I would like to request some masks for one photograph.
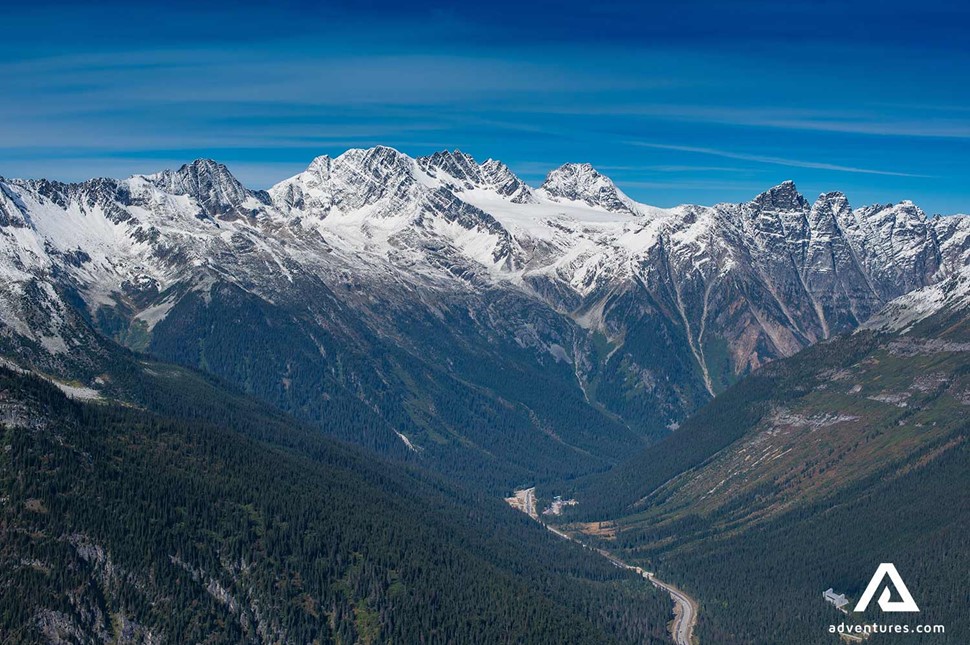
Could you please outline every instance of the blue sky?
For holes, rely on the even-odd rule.
[[[445,148],[501,159],[532,184],[538,184],[547,171],[567,161],[591,161],[636,199],[658,205],[743,200],[785,179],[794,179],[809,198],[828,190],[844,190],[854,204],[912,199],[931,213],[970,212],[970,7],[954,2],[745,1],[615,2],[490,2],[447,5],[421,2],[276,2],[273,7],[215,1],[202,7],[187,3],[20,3],[4,7],[5,33],[0,50],[0,176],[43,176],[67,180],[155,171],[205,155],[226,163],[248,186],[266,187],[303,169],[314,156],[384,143],[416,156]]]

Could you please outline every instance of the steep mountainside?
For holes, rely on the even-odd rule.
[[[818,599],[823,590],[832,586],[857,600],[879,562],[894,562],[920,601],[919,623],[946,625],[946,636],[922,637],[925,642],[963,643],[970,628],[960,602],[969,552],[970,509],[965,493],[970,472],[967,413],[970,405],[970,271],[965,270],[945,281],[896,299],[857,333],[825,342],[759,370],[715,399],[668,438],[610,472],[577,486],[578,505],[566,510],[574,529],[606,537],[612,548],[679,581],[702,602],[700,633],[703,641],[720,643],[833,642],[824,627],[843,618]],[[865,619],[887,622],[883,615],[870,612]],[[765,604],[767,596],[783,600]]]
[[[670,604],[643,582],[547,532],[497,500],[341,444],[183,368],[149,362],[129,366],[139,373],[140,405],[72,401],[50,383],[0,366],[0,641],[7,643],[291,643],[464,642],[473,643],[662,642]]]
[[[74,344],[92,345],[80,321],[135,349],[220,375],[276,406],[318,424],[335,414],[357,420],[331,432],[397,457],[407,456],[491,486],[575,476],[610,467],[637,445],[664,435],[717,392],[767,362],[859,325],[893,297],[946,278],[970,259],[970,217],[928,218],[912,203],[851,209],[841,193],[826,194],[810,205],[789,181],[745,203],[660,209],[636,203],[588,164],[568,164],[552,172],[539,190],[527,186],[499,161],[479,163],[456,150],[413,159],[390,148],[380,147],[314,159],[306,171],[263,192],[247,190],[221,165],[206,159],[153,175],[65,184],[41,180],[0,180],[0,316],[3,345],[31,357],[38,369],[63,368],[85,386],[97,388],[96,375],[76,371]]]

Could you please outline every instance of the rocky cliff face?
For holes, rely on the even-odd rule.
[[[509,447],[519,441],[521,458],[509,473],[533,473],[543,458],[524,449],[546,444],[566,471],[614,460],[626,443],[661,434],[719,390],[756,367],[862,323],[893,297],[947,279],[970,260],[970,217],[929,218],[911,202],[853,209],[841,193],[822,194],[812,205],[788,181],[744,203],[660,209],[636,203],[588,164],[568,164],[550,173],[542,188],[532,190],[499,161],[478,162],[457,150],[413,159],[389,147],[316,158],[304,172],[263,192],[247,190],[220,164],[202,159],[172,171],[120,180],[100,179],[77,184],[14,180],[0,181],[0,315],[6,347],[24,343],[69,355],[83,324],[137,348],[216,372],[286,409],[299,410],[312,419],[326,396],[374,414],[373,437],[346,437],[386,449],[424,451],[447,461],[452,451],[471,451],[485,463],[510,459]],[[488,401],[472,420],[451,412],[463,387]]]

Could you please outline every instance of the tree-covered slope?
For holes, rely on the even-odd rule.
[[[642,582],[544,531],[499,502],[333,442],[179,368],[150,365],[144,381],[156,394],[143,397],[148,407],[71,401],[53,386],[31,376],[0,369],[0,638],[1,642],[337,642],[660,642],[670,606]]]
[[[720,395],[669,437],[609,473],[572,485],[580,504],[566,509],[565,525],[609,542],[609,548],[681,585],[702,604],[698,632],[703,643],[835,643],[825,628],[846,618],[821,600],[821,592],[832,586],[856,601],[880,562],[894,562],[923,610],[917,617],[903,616],[896,623],[945,624],[947,634],[922,637],[921,642],[965,643],[970,630],[965,609],[965,577],[970,564],[970,525],[968,444],[970,401],[970,321],[965,295],[965,275],[894,304],[866,330],[817,345],[793,357],[773,363]],[[875,609],[857,620],[892,622]],[[880,635],[879,642],[896,642]]]
[[[147,350],[162,359],[208,371],[342,440],[358,443],[379,453],[413,461],[499,492],[510,486],[541,479],[583,474],[615,464],[630,447],[644,445],[643,435],[585,402],[572,365],[551,355],[537,356],[534,348],[485,329],[474,318],[470,304],[438,302],[439,318],[419,306],[400,306],[392,322],[382,322],[380,334],[359,313],[341,304],[320,281],[304,280],[297,296],[278,295],[272,304],[227,282],[213,285],[205,298],[189,293],[156,326]],[[528,310],[534,325],[566,346],[580,341],[573,337],[574,330],[547,320],[549,311],[518,298],[490,292],[474,298],[474,307],[516,310]]]
[[[697,634],[703,643],[753,644],[797,643],[831,645],[841,642],[828,628],[843,622],[909,625],[944,625],[945,634],[877,634],[871,643],[925,643],[958,645],[967,642],[970,628],[967,612],[966,574],[970,566],[970,506],[966,492],[970,489],[970,452],[964,435],[918,457],[907,467],[888,466],[864,481],[849,486],[822,500],[805,502],[758,525],[751,530],[706,534],[703,542],[660,553],[648,547],[628,545],[634,553],[658,563],[663,574],[680,582],[702,604]],[[921,610],[918,614],[884,614],[874,602],[865,614],[845,616],[823,601],[820,593],[831,587],[848,596],[854,606],[880,563],[893,562]]]

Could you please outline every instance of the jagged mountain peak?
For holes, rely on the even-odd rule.
[[[481,167],[473,157],[455,148],[454,151],[445,150],[436,152],[430,155],[417,158],[417,162],[420,168],[431,176],[450,184],[457,183],[448,181],[451,178],[456,179],[459,189],[463,183],[467,187],[481,183]]]
[[[480,166],[473,157],[456,148],[454,151],[445,150],[436,152],[431,155],[417,159],[424,166],[434,169],[439,169],[444,170],[456,178],[473,178]]]
[[[600,173],[588,162],[581,163],[566,163],[549,172],[541,188],[547,192],[560,191],[572,187],[587,186],[593,184],[598,184],[611,186],[615,185],[610,178]]]
[[[875,205],[868,208],[873,212],[890,211],[900,213],[905,213],[911,215],[916,215],[925,218],[925,213],[920,207],[910,200],[903,200],[895,204]]]
[[[532,189],[511,171],[506,164],[491,158],[480,164],[470,155],[456,148],[454,151],[443,150],[416,160],[419,167],[431,177],[441,182],[452,191],[459,192],[475,189],[481,189],[494,192],[515,203],[532,203],[536,201]]]
[[[147,177],[158,183],[165,184],[166,188],[178,189],[183,188],[190,182],[201,183],[205,182],[222,184],[229,186],[243,188],[241,183],[234,177],[226,165],[209,158],[199,158],[191,162],[184,164],[176,170],[166,170]],[[192,194],[190,191],[179,194]]]
[[[516,175],[512,171],[505,163],[490,158],[480,165],[483,180],[495,190],[506,197],[511,201],[517,203],[533,203],[537,201],[532,189]]]
[[[841,191],[828,191],[830,192],[820,193],[816,201],[827,202],[836,202],[847,201],[847,197],[845,193]]]
[[[377,146],[370,148],[352,148],[333,158],[325,155],[315,158],[305,171],[273,186],[268,192],[273,204],[283,212],[295,216],[311,215],[318,219],[327,218],[334,209],[345,213],[380,203],[384,204],[374,215],[397,215],[413,210],[422,193],[427,192],[426,181],[413,158],[389,146]]]
[[[822,212],[839,213],[851,210],[847,196],[843,193],[839,191],[834,191],[820,194],[811,208],[812,212]]]
[[[246,188],[229,170],[225,165],[211,159],[201,158],[183,165],[177,170],[168,170],[144,177],[165,192],[175,195],[187,195],[195,198],[204,213],[210,217],[229,219],[252,214],[253,204],[246,204],[252,199],[265,202],[265,197]]]
[[[415,159],[393,148],[385,146],[376,146],[368,149],[350,149],[334,159],[331,165],[331,172],[337,180],[351,188],[355,182],[362,188],[370,190],[377,188],[380,183],[384,189],[393,191],[398,186],[414,183],[416,166]]]
[[[808,210],[810,206],[808,201],[799,193],[795,184],[792,180],[787,180],[771,188],[755,197],[753,202],[764,209],[781,212],[804,211]]]
[[[599,207],[614,212],[637,213],[636,203],[618,189],[612,180],[599,172],[589,163],[567,163],[549,173],[541,187],[544,194],[555,201],[562,200],[581,202],[594,207]]]
[[[379,145],[369,148],[353,148],[346,151],[335,158],[334,162],[338,164],[353,165],[358,165],[365,168],[410,167],[414,161],[411,157],[391,147]]]
[[[876,204],[860,208],[855,211],[856,216],[859,221],[866,222],[873,227],[885,226],[898,227],[924,227],[929,220],[924,211],[910,200],[904,200],[895,204]]]
[[[184,164],[179,170],[179,172],[185,172],[189,170],[196,172],[201,172],[216,173],[229,172],[227,166],[211,158],[197,158],[191,162]]]
[[[838,192],[821,193],[811,207],[807,216],[809,227],[815,236],[821,235],[823,239],[830,239],[825,236],[837,237],[841,235],[838,231],[856,230],[859,226],[858,218],[851,208],[845,194]],[[785,209],[791,211],[797,209]]]

